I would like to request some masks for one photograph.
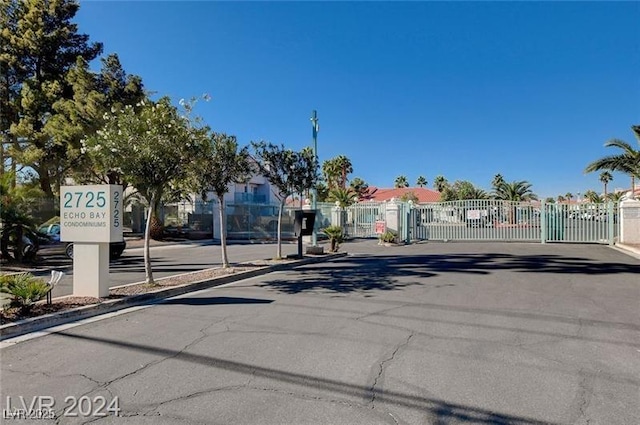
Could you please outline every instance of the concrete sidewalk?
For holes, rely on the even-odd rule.
[[[640,259],[640,244],[626,244],[616,243],[613,248],[616,248],[636,258]]]

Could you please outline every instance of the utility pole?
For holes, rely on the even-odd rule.
[[[314,158],[318,163],[317,142],[317,134],[319,130],[318,120],[317,115],[317,111],[313,109],[311,119],[312,125],[313,147]],[[317,198],[318,194],[315,186],[312,189],[312,209],[315,211],[317,208]],[[312,237],[312,246],[317,246],[317,234],[314,226]]]

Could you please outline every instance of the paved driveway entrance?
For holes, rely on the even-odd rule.
[[[103,418],[95,423],[318,424],[640,424],[640,261],[604,246],[569,245],[428,243],[402,247],[379,247],[373,241],[343,246],[354,255],[332,263],[303,267],[177,298],[157,305],[2,348],[2,399],[46,395],[54,397],[59,416],[66,396],[118,397],[122,418]],[[78,418],[63,418],[60,423],[78,423]]]

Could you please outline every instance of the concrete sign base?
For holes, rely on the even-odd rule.
[[[73,265],[74,274],[73,281],[73,295],[100,298],[107,297],[109,294],[110,278],[109,273],[109,255],[110,243],[90,243],[74,242]]]

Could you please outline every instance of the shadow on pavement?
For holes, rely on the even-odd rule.
[[[640,273],[640,265],[620,263],[602,262],[583,258],[552,255],[517,255],[498,253],[481,254],[411,255],[388,256],[384,255],[352,256],[329,263],[311,266],[304,266],[296,269],[298,273],[290,278],[277,279],[265,283],[259,286],[275,288],[285,293],[293,294],[313,290],[324,290],[342,293],[376,290],[392,290],[418,284],[414,282],[399,281],[397,277],[415,277],[426,278],[449,272],[466,274],[487,275],[499,270],[507,270],[524,273],[603,275],[628,274],[630,279],[636,278]]]
[[[197,262],[187,263],[183,262],[178,264],[172,259],[168,258],[151,258],[151,264],[153,272],[177,272],[175,273],[190,272],[206,269],[219,266],[220,262],[215,259],[208,259],[202,262]],[[121,272],[139,272],[144,270],[144,258],[140,256],[124,256],[116,260],[110,262],[110,270]]]
[[[274,300],[237,297],[203,297],[201,298],[188,298],[170,299],[162,302],[162,304],[185,305],[199,306],[206,305],[235,304],[270,304]]]
[[[173,359],[190,362],[208,367],[225,370],[305,387],[312,387],[317,389],[357,398],[366,402],[373,408],[375,403],[386,403],[402,406],[422,412],[430,417],[428,419],[438,424],[445,424],[453,421],[483,424],[536,425],[541,424],[554,425],[553,423],[540,421],[535,419],[503,414],[497,412],[450,402],[434,398],[422,397],[395,391],[377,390],[373,387],[362,386],[334,380],[269,368],[203,355],[189,353],[182,350],[175,350],[105,338],[73,334],[65,332],[57,332],[57,334],[73,339],[95,342],[119,348],[169,357]]]

